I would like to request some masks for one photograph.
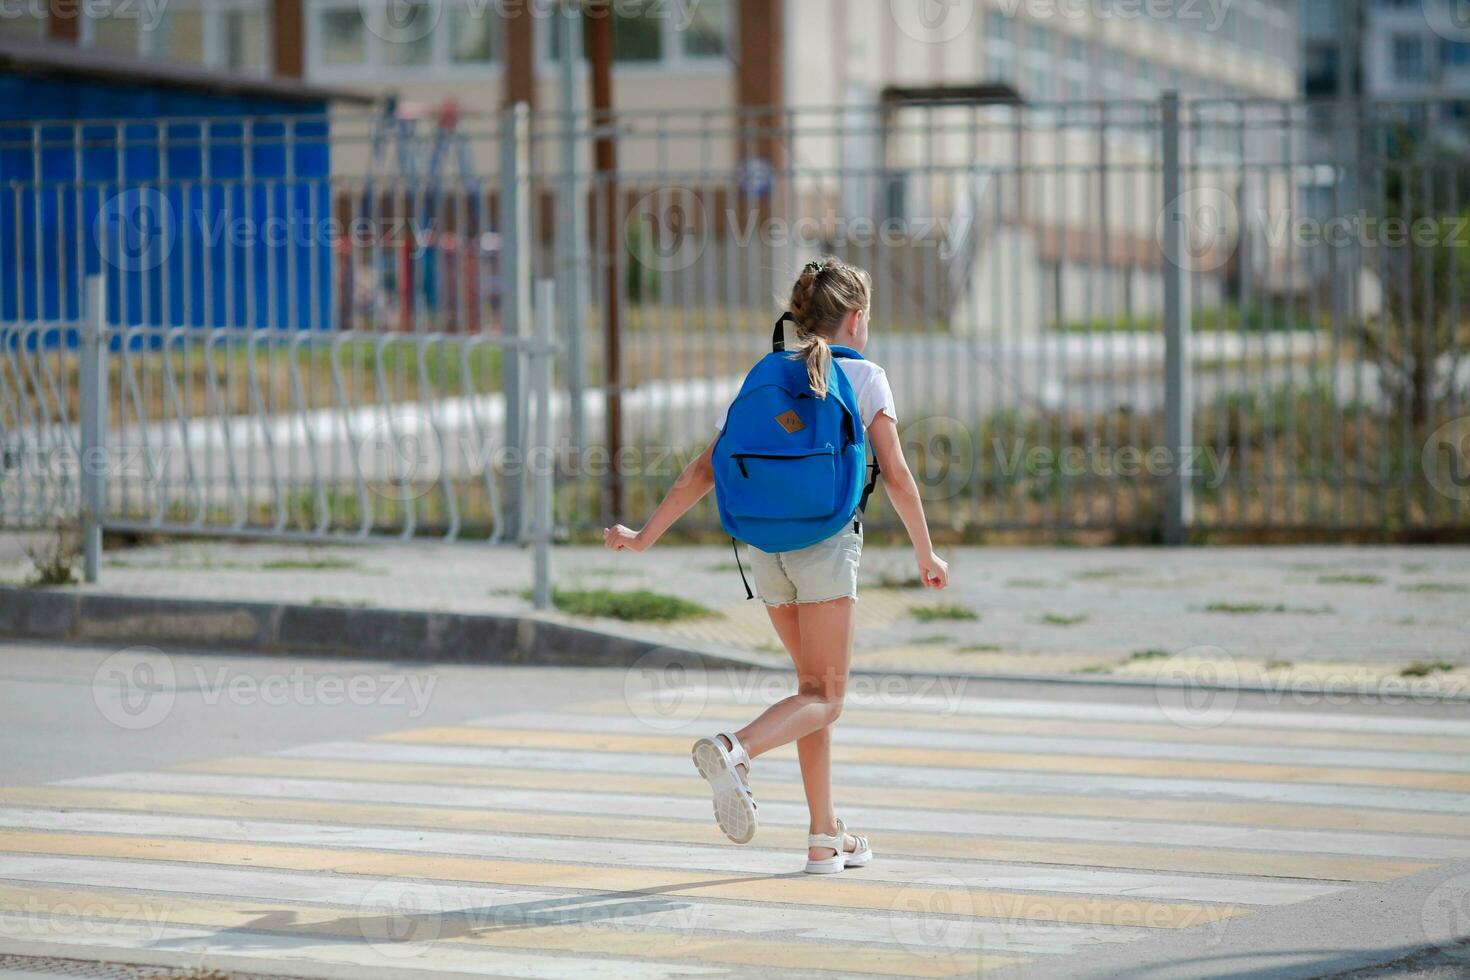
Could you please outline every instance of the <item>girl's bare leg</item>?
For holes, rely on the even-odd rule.
[[[772,706],[735,735],[753,757],[795,740],[810,816],[810,833],[833,834],[837,829],[831,791],[830,726],[841,712],[849,665],[855,606],[850,598],[828,602],[767,607],[771,621],[797,668],[798,693]],[[829,856],[824,848],[814,848],[809,854],[815,861]]]

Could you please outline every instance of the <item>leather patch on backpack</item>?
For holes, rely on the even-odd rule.
[[[793,410],[789,410],[775,417],[778,424],[789,434],[794,434],[800,431],[806,427],[797,413]]]

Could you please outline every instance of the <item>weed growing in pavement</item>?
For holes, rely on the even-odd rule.
[[[953,621],[977,621],[981,618],[979,614],[968,608],[954,604],[939,604],[930,606],[909,606],[909,615],[920,622]]]
[[[576,615],[610,618],[626,621],[645,621],[666,622],[715,616],[715,612],[695,602],[646,590],[617,591],[606,589],[572,590],[553,589],[552,602],[558,610]]]
[[[1418,661],[1412,663],[1400,671],[1400,676],[1407,677],[1425,677],[1435,673],[1452,671],[1456,669],[1456,664],[1441,660],[1427,663]]]

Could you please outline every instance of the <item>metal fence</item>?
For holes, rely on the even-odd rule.
[[[0,526],[38,525],[81,513],[85,449],[106,458],[103,527],[323,540],[384,536],[521,541],[539,527],[527,512],[530,473],[555,471],[555,522],[563,535],[640,517],[709,438],[803,262],[829,252],[869,269],[875,283],[870,350],[892,379],[906,445],[935,524],[964,536],[996,531],[1097,532],[1138,540],[1184,540],[1195,532],[1438,533],[1470,527],[1467,203],[1464,104],[1319,104],[1164,99],[1157,103],[974,105],[929,100],[829,109],[619,113],[615,120],[524,110],[479,119],[438,112],[251,120],[0,124]],[[104,276],[106,320],[99,363],[87,368],[84,341],[102,303],[85,299],[89,275]],[[97,444],[84,440],[82,395],[106,387]],[[558,336],[553,392],[533,400],[532,369],[551,368],[553,342],[531,325]],[[707,504],[685,526],[718,528]],[[533,302],[532,281],[558,284]],[[897,524],[880,503],[871,523]]]
[[[1099,532],[1129,539],[1183,541],[1200,532],[1423,535],[1470,528],[1466,351],[1470,351],[1467,102],[1322,103],[1216,100],[1031,105],[959,104],[922,95],[876,107],[766,111],[621,114],[613,127],[556,114],[539,117],[534,139],[554,165],[556,147],[608,144],[613,168],[561,168],[542,179],[539,268],[566,281],[580,269],[591,301],[564,314],[582,325],[589,377],[609,386],[583,422],[593,445],[624,447],[622,473],[567,473],[563,515],[575,527],[644,514],[673,476],[676,460],[704,445],[748,365],[766,349],[766,326],[805,261],[827,252],[869,269],[875,284],[870,356],[885,366],[895,389],[904,439],[935,523],[964,535],[996,531]],[[590,228],[567,249],[567,201],[585,201]],[[898,524],[880,505],[874,524]],[[697,519],[718,527],[711,507]]]

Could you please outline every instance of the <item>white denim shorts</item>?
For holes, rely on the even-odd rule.
[[[838,534],[808,547],[793,551],[769,553],[752,547],[749,552],[756,590],[762,601],[768,605],[823,602],[844,598],[857,599],[857,575],[863,540],[862,533],[850,523]]]

